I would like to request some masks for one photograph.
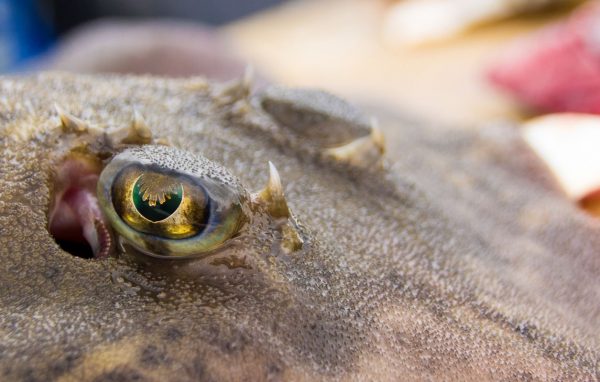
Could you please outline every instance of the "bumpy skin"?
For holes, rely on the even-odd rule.
[[[319,155],[320,145],[276,121],[286,119],[263,112],[258,101],[247,102],[244,86],[204,85],[198,80],[168,80],[128,77],[94,77],[47,74],[25,78],[4,78],[0,83],[0,379],[36,381],[199,380],[599,380],[600,268],[600,224],[573,208],[555,188],[551,179],[509,127],[493,127],[477,133],[460,133],[379,114],[390,150],[383,169],[360,170],[337,165]],[[81,137],[61,133],[53,103],[107,131],[128,125],[133,107],[143,115],[156,136],[168,138],[172,145],[218,162],[238,176],[249,192],[261,189],[267,180],[267,160],[277,164],[290,207],[301,223],[303,250],[286,254],[280,250],[278,233],[269,219],[257,213],[243,235],[213,257],[191,262],[147,262],[113,258],[102,261],[83,260],[61,250],[47,231],[54,166]],[[288,105],[275,113],[299,112],[326,120],[327,104],[294,109],[294,101],[284,97]]]

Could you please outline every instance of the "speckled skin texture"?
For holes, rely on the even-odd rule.
[[[248,101],[243,87],[203,84],[199,79],[171,80],[128,77],[97,77],[46,74],[24,78],[3,78],[0,84],[0,380],[46,381],[195,380],[459,380],[464,381],[599,380],[600,260],[600,224],[577,210],[556,190],[550,177],[509,127],[492,127],[476,133],[460,133],[379,114],[381,125],[389,140],[385,169],[357,170],[334,164],[319,155],[320,147],[262,111],[258,101]],[[269,219],[257,213],[243,235],[213,257],[188,262],[112,259],[101,261],[80,259],[61,250],[47,231],[54,167],[79,138],[60,133],[54,103],[107,132],[129,124],[134,107],[143,115],[156,136],[168,138],[174,146],[222,164],[238,177],[249,193],[261,189],[267,180],[267,160],[279,169],[291,211],[298,217],[305,246],[289,254],[280,252],[277,233]]]

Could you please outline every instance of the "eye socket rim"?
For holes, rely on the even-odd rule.
[[[248,219],[246,208],[249,198],[244,189],[239,184],[235,187],[207,176],[198,176],[140,160],[130,153],[123,152],[113,158],[107,165],[101,173],[98,182],[97,194],[100,206],[115,232],[130,245],[145,254],[155,258],[170,259],[179,258],[184,259],[205,257],[224,246],[237,235]],[[127,224],[116,211],[113,201],[112,189],[114,181],[121,171],[126,168],[135,165],[145,168],[149,167],[178,176],[186,177],[205,192],[209,207],[207,228],[192,236],[178,239],[162,237],[139,231]],[[209,221],[220,217],[224,218],[220,221]]]

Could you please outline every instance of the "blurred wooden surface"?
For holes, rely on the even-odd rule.
[[[466,34],[447,41],[416,48],[393,49],[383,45],[381,37],[381,22],[385,9],[383,1],[367,0],[300,0],[241,21],[226,28],[226,32],[237,48],[257,69],[263,71],[275,81],[289,85],[321,87],[359,102],[384,104],[425,119],[460,126],[474,126],[490,120],[522,118],[524,114],[510,99],[487,84],[484,77],[485,69],[504,48],[513,41],[534,31],[565,15],[558,13],[517,19],[480,27]]]

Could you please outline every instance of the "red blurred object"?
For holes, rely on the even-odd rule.
[[[555,112],[579,112],[600,114],[600,3],[593,2],[576,11],[567,22],[546,29],[516,46],[497,62],[488,73],[490,80],[496,85],[510,92],[518,99],[529,106],[542,111]]]

